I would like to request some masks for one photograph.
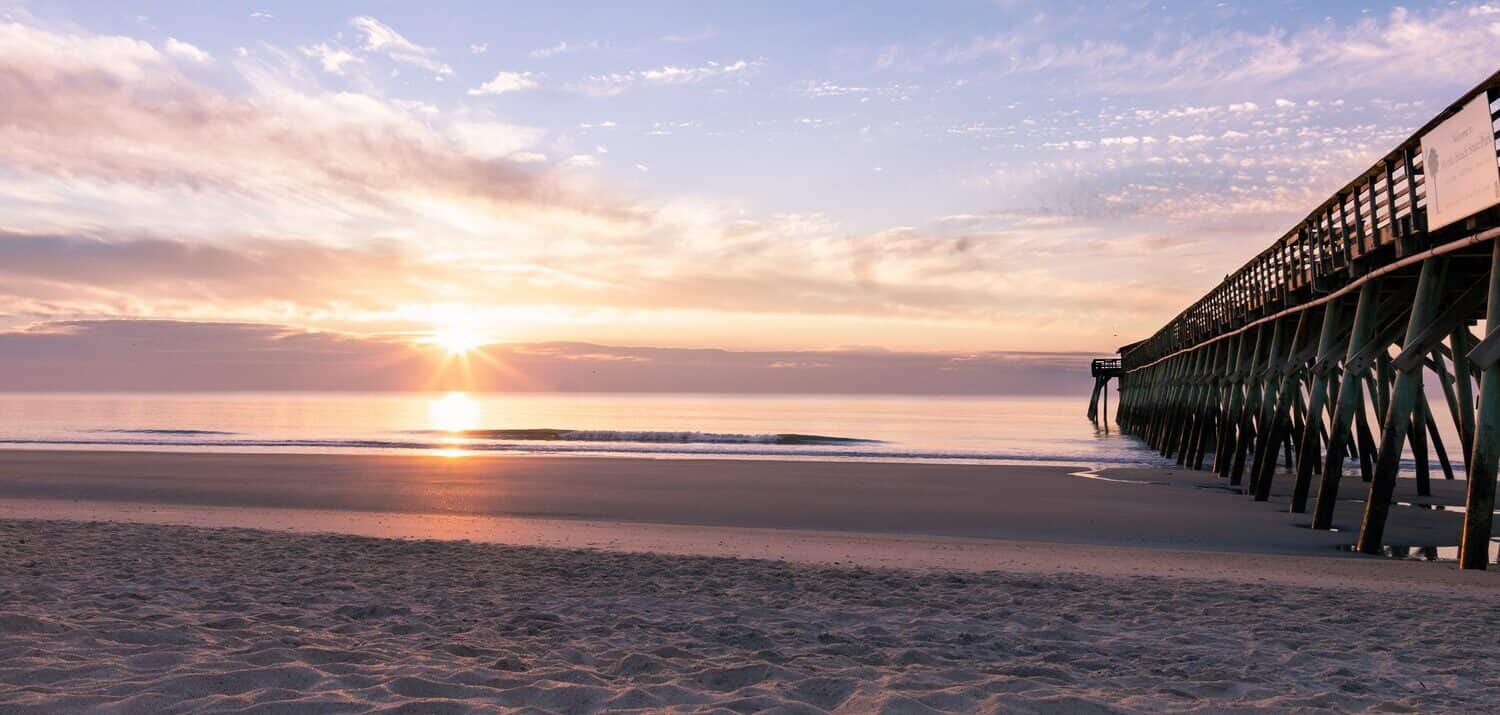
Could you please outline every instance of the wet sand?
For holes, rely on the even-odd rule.
[[[92,503],[101,511],[120,505],[257,508],[421,515],[502,517],[791,530],[844,531],[1255,553],[1326,554],[1353,541],[1364,485],[1350,477],[1336,520],[1343,533],[1322,533],[1294,527],[1310,519],[1286,513],[1280,496],[1270,504],[1253,504],[1226,494],[1216,479],[1179,470],[1108,470],[1104,480],[1068,476],[1076,467],[784,461],[487,456],[235,454],[0,450],[0,500],[41,500]],[[1389,542],[1408,544],[1453,544],[1458,532],[1458,514],[1402,508],[1392,516]],[[1439,483],[1440,493],[1461,501],[1461,482]]]

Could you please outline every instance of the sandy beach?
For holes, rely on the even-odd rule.
[[[1443,564],[1357,557],[1334,548],[1347,534],[1314,534],[1272,505],[1250,503],[1199,475],[1141,469],[1077,474],[1068,468],[748,461],[171,454],[7,451],[0,458],[0,636],[0,712],[192,712],[527,711],[1026,712],[1194,711],[1242,708],[1459,712],[1485,709],[1500,697],[1493,639],[1472,637],[1500,614],[1500,578]],[[1450,531],[1452,513],[1413,508],[1398,521],[1412,538]],[[1441,485],[1434,502],[1455,498],[1457,485]],[[641,492],[658,508],[637,513]],[[703,482],[677,500],[694,473]]]
[[[1492,640],[1473,640],[1474,628],[1500,616],[1497,600],[1358,588],[1292,587],[1244,581],[1004,572],[971,573],[816,566],[765,561],[129,524],[7,521],[0,524],[5,562],[16,565],[5,579],[0,699],[8,712],[339,712],[389,708],[404,712],[659,710],[745,712],[1090,712],[1242,708],[1473,712],[1486,709],[1500,694]]]

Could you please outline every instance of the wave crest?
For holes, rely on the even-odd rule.
[[[877,444],[880,440],[794,433],[750,434],[689,431],[638,431],[544,429],[515,429],[469,430],[454,432],[425,431],[426,434],[438,434],[473,439],[513,441],[549,441],[678,444],[756,444],[779,445],[832,445]]]

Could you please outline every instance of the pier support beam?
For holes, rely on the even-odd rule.
[[[1264,376],[1261,382],[1261,403],[1257,419],[1257,433],[1248,455],[1249,471],[1248,491],[1253,494],[1260,473],[1267,460],[1274,464],[1282,435],[1275,434],[1273,423],[1278,404],[1279,392],[1282,380],[1282,372],[1286,364],[1283,345],[1287,341],[1284,334],[1287,329],[1285,319],[1274,321],[1273,337],[1261,370]],[[1297,329],[1302,328],[1304,312],[1298,315]]]
[[[1459,427],[1461,439],[1461,449],[1466,472],[1471,469],[1472,459],[1472,449],[1475,442],[1476,420],[1472,380],[1472,373],[1467,353],[1472,347],[1469,330],[1466,324],[1459,324],[1451,334],[1450,343],[1453,359],[1453,380],[1460,419]],[[1494,293],[1493,281],[1495,280],[1492,274],[1490,292]]]
[[[1229,370],[1230,361],[1229,350],[1231,341],[1221,340],[1214,344],[1212,361],[1213,371],[1205,382],[1202,409],[1201,427],[1195,435],[1188,464],[1192,469],[1199,470],[1203,469],[1208,444],[1220,428],[1224,393],[1223,388],[1223,379]]]
[[[1087,412],[1087,416],[1090,421],[1097,423],[1099,416],[1098,409],[1100,396],[1107,388],[1108,378],[1096,377]]]
[[[1400,459],[1420,393],[1422,374],[1420,363],[1414,368],[1403,368],[1396,374],[1381,432],[1381,440],[1357,545],[1359,552],[1370,554],[1380,554],[1383,544],[1383,535],[1400,466]],[[1444,267],[1442,258],[1433,257],[1423,261],[1404,340],[1403,346],[1414,346],[1437,316],[1442,289]]]
[[[1230,484],[1236,486],[1242,483],[1246,465],[1247,452],[1251,450],[1256,432],[1255,417],[1260,410],[1263,356],[1266,352],[1266,333],[1279,331],[1279,322],[1277,326],[1269,328],[1263,325],[1257,328],[1249,369],[1245,377],[1245,396],[1238,418],[1239,423],[1236,436],[1231,445],[1230,466],[1228,475]],[[1270,340],[1277,340],[1274,334]]]
[[[1425,390],[1422,386],[1420,369],[1418,369],[1417,395],[1409,429],[1409,439],[1414,464],[1416,488],[1418,496],[1431,496],[1430,458],[1426,430],[1428,415],[1425,402]]]
[[[1297,323],[1287,349],[1287,357],[1281,360],[1280,364],[1272,363],[1273,372],[1268,383],[1273,386],[1267,399],[1270,406],[1265,412],[1268,416],[1262,438],[1260,450],[1252,470],[1251,489],[1255,501],[1267,501],[1277,464],[1278,453],[1292,434],[1292,406],[1300,400],[1300,385],[1312,323],[1311,310],[1298,313]]]
[[[1377,322],[1377,281],[1369,281],[1361,287],[1358,300],[1343,373],[1338,392],[1337,406],[1330,426],[1325,465],[1319,487],[1312,528],[1325,530],[1331,528],[1347,446],[1356,411],[1363,409],[1361,375],[1369,369],[1367,352],[1374,347],[1367,345],[1373,336]]]
[[[1228,478],[1231,463],[1229,456],[1230,446],[1234,441],[1243,400],[1242,375],[1248,360],[1247,348],[1249,336],[1243,331],[1234,337],[1233,366],[1225,378],[1225,402],[1226,406],[1215,450],[1214,467],[1216,473],[1222,478]]]
[[[1329,391],[1329,376],[1336,371],[1337,330],[1341,327],[1340,304],[1339,300],[1332,300],[1325,304],[1317,351],[1312,370],[1312,382],[1309,392],[1303,436],[1295,466],[1295,473],[1290,510],[1293,514],[1305,512],[1315,464],[1318,460],[1318,444],[1324,429],[1325,404]]]
[[[1460,569],[1486,569],[1495,503],[1497,462],[1500,462],[1500,363],[1488,359],[1482,366],[1476,364],[1481,370],[1478,412],[1468,466],[1468,487],[1465,516],[1459,552]],[[1481,345],[1500,336],[1500,278],[1500,241],[1496,241],[1492,251],[1486,322],[1487,335]]]

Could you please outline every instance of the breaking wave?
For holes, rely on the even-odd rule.
[[[754,444],[777,445],[831,445],[878,444],[880,440],[793,433],[758,434],[720,433],[692,431],[642,431],[540,429],[525,429],[466,430],[453,432],[423,430],[415,433],[474,439],[510,441],[548,441],[671,444]]]
[[[99,430],[84,430],[93,433],[127,434],[150,435],[178,435],[185,436],[206,435],[229,436],[237,433],[229,431],[193,429],[97,429]]]
[[[483,454],[801,459],[1045,464],[1073,466],[1125,465],[1136,466],[1171,466],[1169,462],[1143,450],[1087,454],[1088,441],[1070,440],[1031,449],[962,449],[922,448],[876,439],[800,433],[751,433],[639,430],[588,430],[549,428],[467,430],[463,431],[409,430],[341,436],[287,437],[215,430],[154,428],[150,429],[98,429],[36,436],[0,435],[0,446],[67,447],[94,449],[158,449],[200,451],[285,451],[335,453],[432,451]]]

